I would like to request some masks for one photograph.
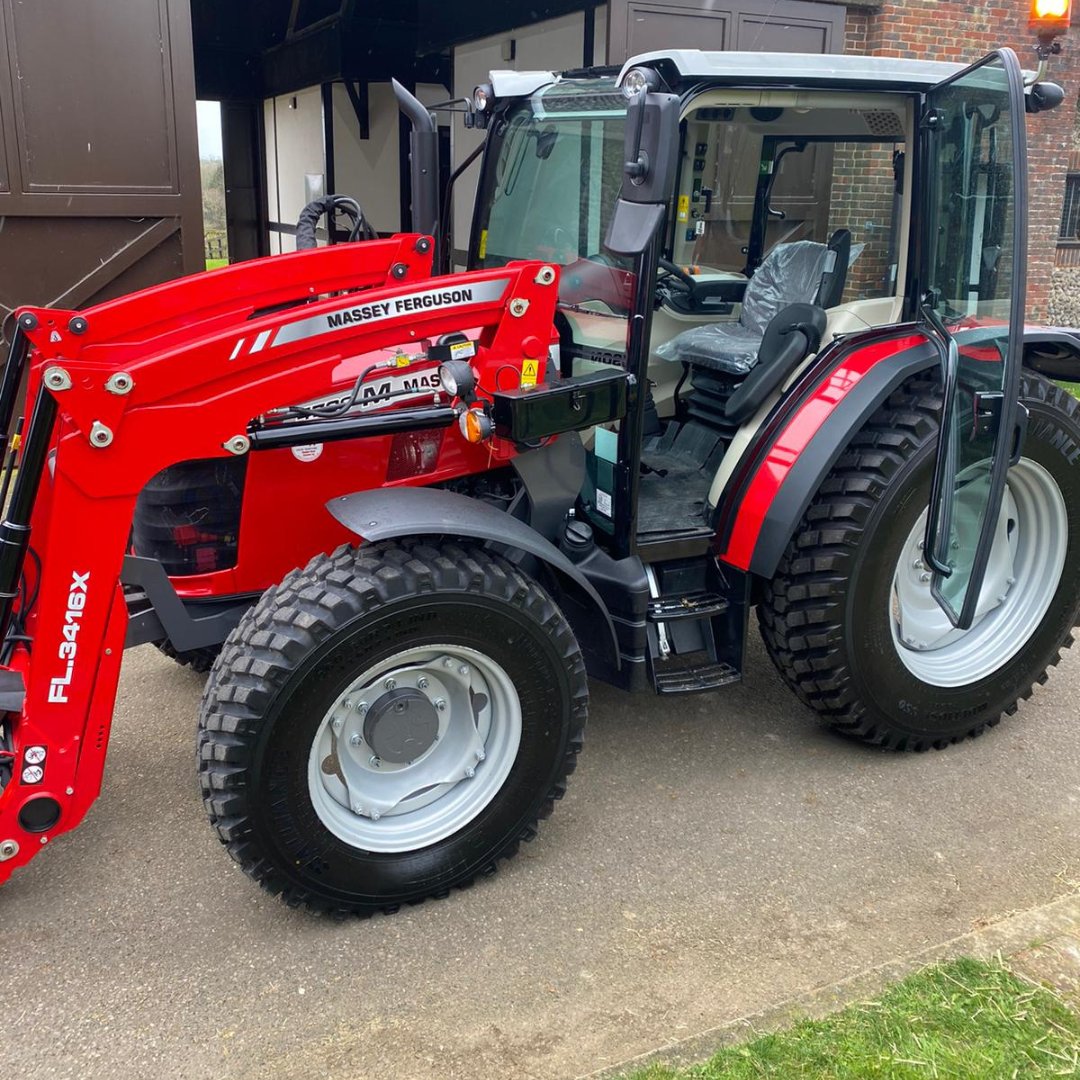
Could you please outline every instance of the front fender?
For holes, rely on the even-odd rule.
[[[723,561],[767,579],[771,579],[811,500],[856,431],[904,380],[940,364],[938,349],[913,325],[851,336],[826,349],[782,401],[745,454],[720,497],[716,513],[718,550]]]
[[[535,557],[550,568],[562,589],[569,591],[583,610],[588,623],[585,627],[570,611],[565,611],[584,651],[598,654],[601,662],[617,672],[621,665],[615,628],[610,613],[596,589],[579,570],[556,546],[527,524],[490,505],[467,496],[436,489],[403,487],[365,491],[335,498],[326,505],[331,515],[342,525],[369,543],[420,535],[476,540]]]

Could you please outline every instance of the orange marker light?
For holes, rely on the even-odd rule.
[[[481,409],[470,409],[461,414],[459,421],[459,428],[462,434],[469,443],[477,444],[491,437],[495,428],[490,418]]]

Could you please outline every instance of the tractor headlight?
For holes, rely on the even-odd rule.
[[[481,84],[474,89],[472,98],[473,106],[477,112],[483,113],[488,111],[491,107],[494,101],[494,93],[490,84]]]
[[[649,91],[657,89],[659,85],[659,76],[653,69],[637,67],[630,70],[623,79],[622,90],[625,96],[631,99],[637,96],[643,89]]]
[[[440,386],[450,395],[465,400],[469,400],[473,397],[476,384],[476,377],[470,364],[462,359],[443,362],[438,369]]]

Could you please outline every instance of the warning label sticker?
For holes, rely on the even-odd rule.
[[[537,383],[538,373],[538,360],[524,360],[522,366],[520,386],[524,387],[533,386]]]

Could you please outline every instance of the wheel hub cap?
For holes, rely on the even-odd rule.
[[[419,758],[433,746],[438,736],[439,721],[435,706],[421,691],[413,689],[396,689],[384,693],[369,709],[363,722],[363,740],[381,761],[397,764],[408,764]]]

